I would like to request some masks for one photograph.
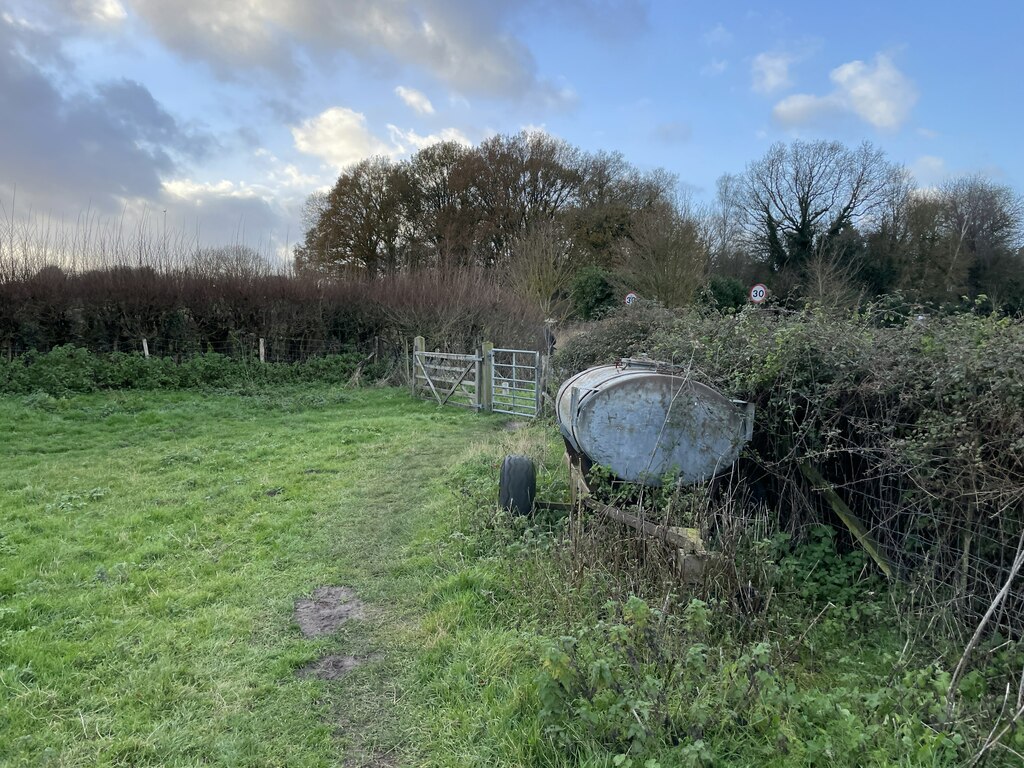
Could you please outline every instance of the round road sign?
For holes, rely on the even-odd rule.
[[[763,284],[760,283],[753,285],[749,292],[749,300],[753,303],[758,304],[762,303],[766,300],[768,291],[767,287]]]
[[[631,305],[637,301],[639,297],[636,293],[631,291],[632,292],[627,293],[624,299],[625,305]]]

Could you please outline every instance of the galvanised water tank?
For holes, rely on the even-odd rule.
[[[732,400],[670,366],[646,360],[624,359],[619,364],[594,367],[577,374],[563,383],[556,397],[556,416],[561,432],[571,447],[594,463],[605,467],[622,480],[656,486],[668,476],[687,484],[702,482],[729,468],[751,436],[753,423],[753,404]]]

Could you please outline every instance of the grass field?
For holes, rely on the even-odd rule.
[[[943,723],[950,661],[904,620],[858,551],[839,556],[827,531],[796,550],[755,541],[755,563],[776,569],[771,605],[745,613],[727,591],[700,600],[674,577],[662,581],[637,543],[619,529],[595,523],[570,534],[564,519],[511,520],[494,510],[500,456],[513,451],[540,459],[540,496],[564,499],[565,481],[556,432],[548,422],[510,431],[507,420],[412,400],[403,390],[303,386],[247,389],[226,393],[132,391],[55,398],[38,394],[0,400],[0,766],[518,766],[650,768],[726,766],[958,766],[975,751],[970,742],[998,711],[1002,676],[974,671],[964,681],[967,733]],[[364,604],[362,613],[319,638],[302,635],[295,605],[323,587],[349,587]],[[330,681],[303,672],[327,656],[363,663]],[[987,765],[1016,765],[1024,734],[1015,730],[1009,743]],[[1002,645],[990,651],[1006,670],[1020,675],[1015,651]]]
[[[395,750],[414,750],[400,726],[400,683],[421,643],[418,617],[437,566],[431,548],[451,497],[438,490],[443,468],[465,455],[471,445],[501,432],[503,421],[412,401],[402,391],[315,387],[236,394],[130,392],[56,399],[40,396],[0,399],[0,709],[0,765],[152,765],[297,766],[386,764]],[[323,585],[348,585],[366,604],[364,617],[323,638],[305,639],[292,619],[295,601]],[[297,678],[296,669],[331,652],[370,659],[336,683]]]

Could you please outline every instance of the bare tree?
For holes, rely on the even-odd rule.
[[[900,286],[920,300],[940,302],[956,302],[963,296],[987,295],[995,304],[1018,310],[1024,299],[1024,285],[1019,276],[1024,265],[1020,255],[1024,217],[1024,203],[1011,189],[980,176],[968,176],[949,180],[934,190],[918,190],[908,201],[906,233],[903,241]]]
[[[575,272],[572,241],[561,224],[550,221],[536,223],[515,243],[511,260],[507,272],[507,284],[520,299],[537,308],[546,318],[564,319],[569,310],[569,299],[568,290]]]
[[[807,264],[800,287],[802,296],[809,304],[831,308],[852,308],[857,306],[863,297],[864,290],[857,280],[855,266],[850,263],[846,263],[836,254],[815,254]]]
[[[301,270],[311,268],[323,271],[375,276],[394,272],[402,266],[401,258],[403,251],[402,180],[400,170],[387,158],[378,157],[359,162],[341,175],[327,197],[326,206],[321,207],[315,226],[307,231],[303,244],[296,248],[296,267]]]
[[[272,273],[273,269],[269,258],[254,248],[242,244],[212,248],[200,248],[194,254],[191,267],[197,274],[210,277],[225,277],[241,279],[264,277]]]
[[[743,207],[746,217],[748,245],[776,272],[791,271],[800,274],[815,256],[831,259],[839,257],[845,231],[859,226],[862,221],[878,213],[902,178],[902,168],[887,161],[883,152],[866,142],[852,150],[838,142],[813,141],[796,141],[789,145],[775,143],[763,158],[749,165],[743,177]]]
[[[686,209],[680,210],[673,206],[664,205],[636,214],[630,236],[621,240],[616,247],[616,268],[623,280],[643,297],[656,299],[669,307],[683,306],[691,302],[706,278],[708,267],[708,248],[701,235],[701,228],[696,218]]]
[[[568,143],[542,132],[523,132],[513,136],[495,136],[481,143],[474,153],[471,169],[474,176],[474,202],[480,213],[480,253],[485,266],[502,265],[508,261],[513,244],[535,223],[553,220],[577,203],[582,177],[583,156],[579,149]]]

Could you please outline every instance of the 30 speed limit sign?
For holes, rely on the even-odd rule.
[[[767,287],[763,284],[758,283],[751,287],[749,294],[749,299],[752,303],[759,304],[764,302],[767,297]]]

